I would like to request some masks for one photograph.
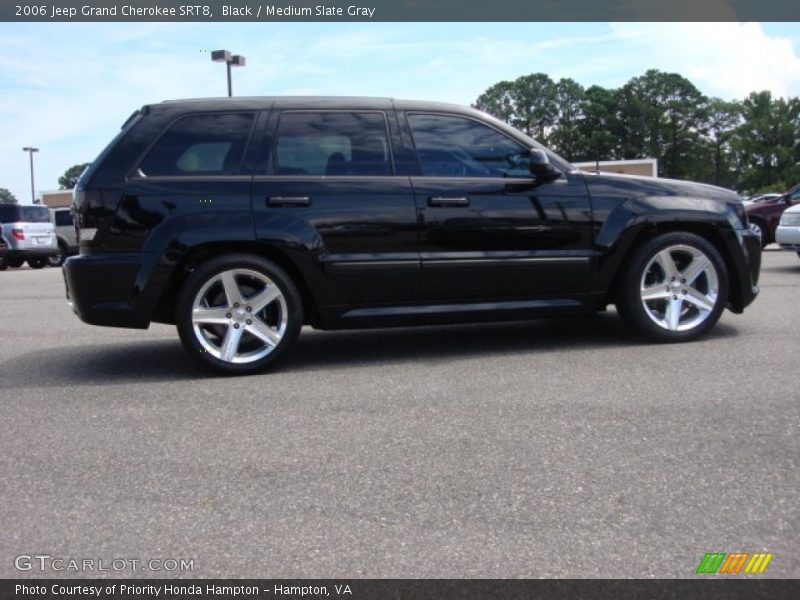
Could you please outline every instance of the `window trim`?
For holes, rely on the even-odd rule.
[[[284,108],[280,110],[274,128],[270,148],[270,156],[267,167],[267,173],[262,175],[255,173],[256,177],[268,177],[283,180],[309,179],[314,180],[348,180],[368,178],[372,180],[397,176],[391,133],[389,126],[387,111],[379,109],[301,109]],[[311,113],[315,114],[326,113],[367,114],[378,114],[383,116],[384,131],[386,136],[385,140],[387,145],[390,173],[385,175],[324,175],[294,174],[282,175],[277,173],[277,148],[281,121],[285,113]]]
[[[472,121],[493,130],[501,136],[529,152],[534,149],[539,149],[535,147],[528,147],[524,144],[493,125],[471,115],[467,115],[455,112],[448,112],[417,110],[403,110],[406,123],[413,147],[414,157],[417,167],[418,174],[414,176],[442,180],[447,179],[461,181],[469,180],[488,181],[486,180],[519,181],[525,181],[536,180],[535,174],[531,173],[529,177],[501,177],[493,176],[489,177],[473,176],[448,176],[424,175],[423,173],[416,142],[409,117],[417,115],[428,116],[440,116],[456,118]]]
[[[160,134],[147,146],[134,163],[125,178],[126,181],[148,181],[181,180],[201,178],[205,179],[234,178],[248,178],[252,176],[242,174],[242,168],[252,141],[259,114],[259,110],[236,110],[220,111],[215,110],[211,111],[193,111],[180,114],[168,122],[163,128]],[[238,174],[210,174],[206,172],[201,174],[146,175],[142,169],[142,163],[152,150],[170,130],[175,124],[182,120],[190,117],[214,115],[238,115],[252,115],[252,120],[239,163],[237,168]]]

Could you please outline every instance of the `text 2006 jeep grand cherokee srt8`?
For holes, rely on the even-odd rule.
[[[760,262],[760,242],[750,231],[740,198],[731,191],[690,182],[583,173],[520,132],[475,109],[437,103],[364,98],[276,98],[180,100],[142,107],[78,181],[73,206],[80,238],[80,255],[67,260],[64,271],[68,295],[79,318],[91,324],[145,328],[152,322],[174,323],[187,350],[205,364],[228,373],[260,372],[288,350],[304,324],[326,329],[510,319],[599,311],[612,302],[626,323],[650,339],[666,342],[692,340],[710,330],[726,306],[738,314],[755,298]]]

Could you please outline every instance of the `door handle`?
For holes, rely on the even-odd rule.
[[[432,207],[454,207],[467,206],[471,203],[468,197],[437,197],[435,196],[428,199],[428,205]]]
[[[299,207],[310,206],[312,200],[307,196],[295,196],[291,197],[279,196],[272,196],[267,198],[266,206],[283,207]]]

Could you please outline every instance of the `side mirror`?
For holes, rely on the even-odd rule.
[[[561,173],[551,164],[547,155],[543,150],[534,148],[530,150],[529,159],[529,168],[531,173],[538,179],[545,181],[550,181],[559,177]]]

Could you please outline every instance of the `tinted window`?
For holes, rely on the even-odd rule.
[[[422,175],[444,177],[532,177],[529,168],[529,150],[511,139],[491,128],[470,119],[440,115],[410,114],[408,120],[412,132]]]
[[[0,222],[6,223],[19,222],[26,222],[43,223],[50,222],[50,214],[47,208],[39,206],[4,205],[0,204]]]
[[[340,175],[369,176],[392,175],[392,169],[385,117],[382,113],[348,112],[284,112],[280,120],[275,147],[275,173],[281,175]]]
[[[55,222],[55,226],[73,226],[73,219],[70,210],[62,210],[54,212]]]
[[[234,174],[238,173],[254,118],[254,113],[228,113],[226,114],[208,114],[187,116],[175,122],[157,142],[139,167],[146,176],[164,176]]]

